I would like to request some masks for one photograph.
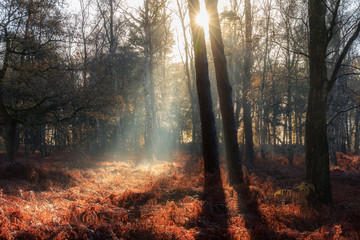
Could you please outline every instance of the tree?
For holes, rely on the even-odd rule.
[[[188,0],[190,22],[194,51],[196,74],[196,82],[199,104],[202,139],[202,147],[204,159],[204,167],[206,173],[219,173],[219,168],[218,151],[216,130],[215,125],[215,118],[213,110],[210,87],[206,46],[205,41],[205,36],[203,28],[199,25],[196,24],[196,17],[200,10],[200,5],[198,0]]]
[[[222,117],[222,121],[226,153],[229,175],[229,180],[231,184],[237,184],[242,182],[241,157],[237,137],[237,131],[235,123],[232,91],[232,87],[230,83],[227,68],[227,66],[223,43],[219,18],[217,7],[218,1],[216,0],[206,0],[205,2],[209,18],[209,33],[215,68],[221,115]]]
[[[359,144],[360,140],[359,142],[360,134],[360,110],[358,110],[356,111],[355,122],[355,138],[354,151],[357,153],[359,153]]]
[[[144,0],[144,6],[139,8],[137,12],[140,17],[135,17],[131,12],[127,12],[127,15],[131,18],[130,39],[134,45],[141,48],[144,56],[144,66],[143,93],[145,104],[145,120],[146,124],[145,137],[145,147],[149,160],[153,159],[154,147],[157,140],[156,135],[158,126],[159,128],[156,104],[157,104],[155,84],[156,86],[155,71],[158,63],[161,63],[165,58],[172,43],[172,39],[169,28],[169,17],[166,11],[167,1]],[[164,77],[164,70],[161,75]]]
[[[178,12],[178,16],[181,22],[182,29],[182,33],[184,40],[184,47],[185,59],[182,58],[183,63],[185,70],[187,81],[187,86],[190,98],[191,109],[192,115],[192,138],[193,148],[197,148],[198,138],[199,127],[198,121],[198,117],[199,113],[197,100],[196,95],[196,91],[194,82],[195,82],[192,76],[191,71],[192,63],[190,54],[190,50],[187,33],[187,29],[186,25],[185,20],[186,13],[188,8],[184,7],[184,2],[177,0]]]
[[[61,1],[46,1],[38,2],[30,0],[25,2],[10,0],[5,0],[0,6],[0,10],[3,14],[1,20],[0,38],[4,46],[2,67],[0,71],[0,104],[2,124],[6,129],[7,160],[11,162],[14,160],[14,143],[17,124],[19,123],[30,126],[40,125],[50,121],[67,118],[74,113],[68,110],[79,103],[72,98],[78,91],[74,89],[74,82],[68,81],[67,75],[64,70],[66,67],[57,51],[60,49],[58,37],[64,33],[62,24],[64,20],[63,16],[60,12],[61,5]],[[58,79],[66,79],[63,82]]]
[[[241,100],[241,78],[239,78],[239,74],[242,68],[241,64],[241,60],[243,55],[242,46],[239,42],[241,31],[240,31],[242,24],[239,24],[241,18],[238,16],[239,6],[239,0],[230,0],[230,9],[223,12],[220,15],[222,27],[222,31],[225,49],[225,53],[227,57],[229,74],[229,78],[234,90],[235,106],[235,122],[238,133],[240,126],[240,113],[242,105]]]
[[[253,163],[255,156],[254,157],[253,139],[252,123],[251,112],[251,102],[249,96],[251,77],[252,55],[252,15],[251,4],[250,0],[245,0],[245,47],[244,62],[243,85],[243,116],[244,120],[245,142],[245,158],[247,162]]]
[[[265,151],[264,146],[265,142],[265,138],[264,119],[264,115],[263,111],[264,107],[264,94],[267,70],[267,65],[269,46],[269,29],[271,13],[272,8],[271,3],[271,1],[267,1],[264,11],[266,11],[266,25],[265,30],[266,34],[265,41],[265,50],[263,64],[263,72],[261,80],[260,91],[259,115],[259,122],[260,138],[260,142],[259,146],[262,158],[265,158]]]
[[[112,96],[114,103],[112,108],[113,112],[112,116],[116,119],[115,124],[116,125],[110,128],[114,130],[114,143],[116,149],[121,150],[122,146],[122,137],[121,114],[122,116],[120,100],[121,96],[121,82],[119,82],[119,78],[116,70],[117,60],[116,58],[120,40],[122,34],[124,30],[123,28],[124,22],[120,17],[116,17],[116,13],[120,7],[121,1],[112,0],[102,1],[97,0],[96,3],[99,14],[99,18],[102,24],[101,29],[103,29],[102,39],[103,45],[102,47],[107,47],[106,58],[107,67],[107,71],[106,76],[103,75],[108,82],[108,90],[107,95]],[[104,121],[100,121],[103,131],[103,138],[102,143],[104,151],[107,147],[106,132],[106,124]]]
[[[329,93],[333,87],[338,76],[342,63],[352,44],[358,36],[360,32],[360,21],[353,28],[353,33],[346,43],[337,60],[334,69],[328,79],[327,56],[327,49],[334,33],[333,31],[337,23],[336,19],[338,12],[338,8],[333,11],[331,19],[331,25],[327,28],[327,4],[322,0],[309,0],[308,8],[310,37],[309,48],[310,87],[309,91],[308,108],[306,118],[305,138],[306,152],[306,180],[314,186],[315,192],[309,196],[309,201],[318,201],[324,204],[333,204],[329,166],[329,150],[327,138],[327,123],[326,119],[328,98]]]

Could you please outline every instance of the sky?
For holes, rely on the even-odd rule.
[[[175,43],[172,49],[170,56],[172,62],[181,62],[181,55],[180,55],[183,51],[184,42],[181,28],[181,24],[179,18],[173,13],[172,22],[172,26],[171,28],[174,33],[174,37]],[[69,4],[69,9],[68,9],[71,14],[77,14],[80,10],[80,0],[67,0],[68,6]],[[124,6],[127,6],[127,10],[135,9],[143,4],[144,0],[123,0]],[[177,11],[176,0],[169,0],[169,7],[171,11]],[[219,0],[219,12],[226,6],[225,1],[224,1]],[[200,0],[201,7],[205,9],[204,0]],[[205,28],[206,39],[208,40],[208,29]],[[190,40],[190,32],[188,38]],[[187,17],[187,21],[189,21],[188,19]]]

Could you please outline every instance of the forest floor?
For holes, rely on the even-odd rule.
[[[83,154],[59,153],[49,158],[42,158],[37,155],[20,154],[16,155],[18,164],[7,166],[4,160],[0,161],[0,239],[360,239],[360,156],[351,156],[339,154],[339,166],[332,169],[333,192],[335,207],[310,207],[305,204],[306,185],[302,183],[304,176],[304,156],[295,158],[295,167],[288,166],[286,159],[281,157],[264,160],[257,160],[252,171],[245,171],[246,183],[236,188],[230,187],[226,179],[226,173],[222,169],[222,184],[213,184],[208,176],[204,177],[201,159],[182,153],[173,154],[171,162],[157,161],[151,164],[136,165],[130,158],[120,161],[114,156],[101,156],[94,160]],[[4,153],[0,153],[0,158],[4,159]]]

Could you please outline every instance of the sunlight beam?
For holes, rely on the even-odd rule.
[[[209,17],[207,13],[204,0],[200,0],[200,11],[196,18],[196,23],[202,27],[203,27],[205,35],[205,40],[208,41],[209,39]]]

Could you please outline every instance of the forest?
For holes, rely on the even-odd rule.
[[[191,240],[210,239],[315,239],[360,239],[360,1],[353,0],[0,0],[0,240],[25,239],[187,239]]]

